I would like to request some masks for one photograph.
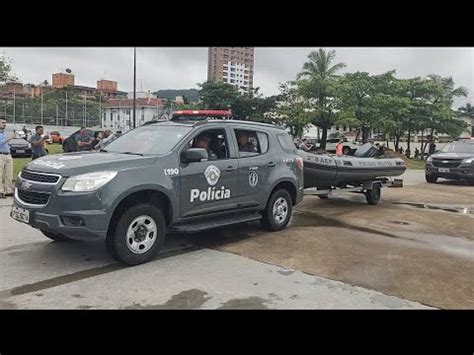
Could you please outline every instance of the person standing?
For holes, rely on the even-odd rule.
[[[414,158],[417,159],[418,159],[420,152],[417,146],[415,149],[414,155],[415,153]]]
[[[50,138],[49,137],[48,135],[43,136],[43,132],[44,132],[43,126],[36,126],[35,130],[35,134],[31,135],[30,141],[32,149],[32,160],[34,160],[43,156],[47,155],[47,153],[45,147],[45,141]]]
[[[86,151],[91,149],[92,137],[89,136],[85,127],[81,127],[79,134],[77,134],[75,139],[77,143],[77,151]]]
[[[17,137],[15,132],[13,132],[8,137],[5,133],[6,123],[6,119],[0,116],[0,198],[4,198],[7,196],[13,196],[13,159],[11,155],[9,141]],[[3,176],[5,181],[2,183]]]
[[[340,139],[338,143],[336,145],[336,155],[338,156],[342,156],[343,154],[343,139]]]

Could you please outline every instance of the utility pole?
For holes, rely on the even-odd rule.
[[[16,89],[14,85],[13,92],[13,123],[15,127],[16,130],[16,93],[15,89]]]
[[[41,125],[43,125],[43,117],[44,113],[43,112],[44,108],[43,104],[44,105],[43,93],[43,89],[41,89]]]
[[[65,94],[66,95],[65,110],[65,126],[67,125],[68,109],[68,99],[67,90]]]
[[[100,93],[99,102],[99,119],[100,125],[103,129],[104,128],[103,125],[103,121],[104,123],[102,116],[102,106],[101,102],[102,96],[102,92]]]
[[[136,47],[134,47],[134,70],[133,89],[133,128],[136,128]]]

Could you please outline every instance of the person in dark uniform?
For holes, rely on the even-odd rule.
[[[201,133],[198,137],[197,136],[193,144],[193,147],[198,148],[206,149],[207,152],[209,157],[209,160],[216,160],[217,156],[214,151],[210,148],[210,144],[212,140],[212,138],[209,134],[205,133]]]
[[[241,131],[238,135],[238,139],[239,151],[241,152],[245,152],[258,153],[257,149],[249,140],[249,133],[245,131]]]

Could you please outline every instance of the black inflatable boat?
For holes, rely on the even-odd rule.
[[[406,168],[405,162],[400,158],[370,157],[346,156],[338,156],[331,154],[316,154],[299,150],[298,153],[304,160],[304,188],[314,187],[319,188],[327,188],[331,186],[339,186],[345,184],[352,185],[356,185],[383,177],[387,177],[400,176],[405,172]],[[372,149],[366,149],[368,155],[376,155]],[[360,152],[359,155],[365,155]]]

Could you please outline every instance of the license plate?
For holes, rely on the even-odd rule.
[[[30,213],[31,212],[27,210],[19,207],[13,206],[12,208],[11,215],[13,218],[17,220],[25,223],[29,223]]]
[[[25,153],[25,150],[16,150],[17,153]]]
[[[440,168],[437,170],[441,173],[449,173],[450,171],[450,169],[446,168]]]

